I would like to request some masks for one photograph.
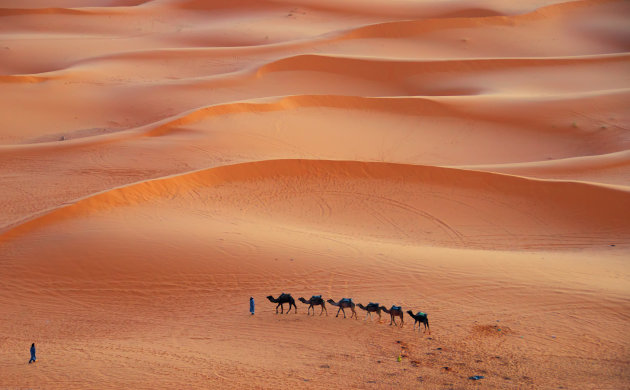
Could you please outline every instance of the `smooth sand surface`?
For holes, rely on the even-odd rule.
[[[0,0],[0,388],[102,389],[148,388],[403,388],[618,389],[630,387],[630,33],[630,2],[598,0],[349,1],[211,0]],[[278,315],[266,296],[283,292],[299,297],[352,298],[358,303],[374,302],[428,313],[432,334],[412,330],[413,319],[405,313],[403,328],[391,326],[387,313],[379,323],[357,307],[358,319],[335,317],[337,307],[327,304],[328,316],[307,316],[307,306],[297,301],[298,313]],[[32,342],[37,345],[38,363],[27,365]],[[249,296],[256,299],[256,315],[248,314]]]

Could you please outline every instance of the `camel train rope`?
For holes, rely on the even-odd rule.
[[[325,312],[328,317],[325,301],[332,305],[338,307],[336,318],[341,311],[346,319],[345,309],[350,309],[352,313],[350,318],[358,319],[355,307],[357,306],[366,312],[365,320],[369,317],[372,322],[372,312],[378,315],[378,322],[381,323],[381,311],[390,315],[390,325],[399,326],[395,317],[400,317],[400,327],[404,327],[404,313],[402,307],[393,305],[389,308],[379,305],[379,303],[370,302],[366,307],[360,303],[355,304],[352,298],[343,298],[337,302],[332,299],[324,300],[321,295],[313,295],[308,300],[303,297],[298,298],[301,303],[308,305],[307,315],[311,315],[310,311],[313,310],[312,316],[315,316],[315,306],[321,306],[320,316]],[[284,304],[288,302],[289,308],[286,314],[289,314],[292,306],[295,307],[295,313],[297,313],[297,307],[294,299],[290,294],[282,293],[276,298],[270,295],[266,297],[271,303],[276,303],[276,314],[279,306],[281,310],[280,314],[284,314]],[[413,331],[418,324],[418,331],[420,331],[420,324],[424,325],[423,333],[427,332],[431,334],[429,325],[428,316],[426,313],[418,311],[415,315],[412,310],[407,310],[407,314],[414,319]]]

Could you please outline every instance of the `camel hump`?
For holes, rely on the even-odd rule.
[[[392,310],[400,310],[403,308],[400,306],[395,306],[393,305],[391,309]]]
[[[368,305],[369,306],[379,306],[379,303],[370,302]]]
[[[352,298],[342,298],[341,301],[343,302],[347,302],[351,303],[352,302]]]
[[[427,314],[423,312],[419,312],[415,315],[418,316],[427,316]]]
[[[283,293],[279,296],[282,297],[287,297],[287,298],[291,296],[292,295],[285,293]]]
[[[321,299],[322,297],[322,295],[314,295],[313,294],[312,299]]]

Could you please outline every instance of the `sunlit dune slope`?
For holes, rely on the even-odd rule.
[[[16,173],[4,179],[13,184],[5,189],[4,199],[0,199],[5,211],[0,220],[5,225],[24,218],[36,212],[110,188],[161,176],[238,162],[273,159],[312,158],[371,161],[470,167],[477,170],[494,171],[551,179],[555,178],[626,185],[630,172],[624,163],[609,164],[608,154],[623,156],[628,144],[628,136],[623,124],[628,120],[624,102],[627,94],[624,90],[567,97],[563,95],[533,99],[496,97],[370,98],[346,96],[295,96],[201,107],[163,120],[126,131],[107,135],[105,129],[91,129],[53,134],[30,140],[31,144],[1,147],[0,161],[8,171]],[[24,199],[20,186],[28,185],[30,196]],[[76,177],[71,182],[60,182],[59,177]],[[40,161],[47,161],[47,171],[41,168]]]
[[[292,160],[277,160],[222,167],[133,185],[89,197],[23,224],[5,233],[5,239],[57,222],[87,217],[100,210],[156,202],[194,213],[197,209],[210,216],[231,210],[236,219],[251,219],[378,240],[401,240],[408,243],[463,247],[516,248],[578,247],[603,244],[626,239],[629,227],[630,193],[625,189],[578,183],[534,180],[510,176],[445,168],[375,163]],[[588,207],[594,203],[599,207]]]
[[[630,109],[630,2],[622,0],[391,0],[5,0],[0,2],[0,342],[0,388],[103,389],[148,388],[261,388],[265,389],[382,388],[618,389],[630,383],[630,341],[626,335],[630,316]],[[374,302],[429,314],[431,334],[413,329],[412,317],[404,313],[405,326],[394,326],[386,313],[380,322],[359,308],[356,319],[328,304],[328,314],[306,316],[306,304],[281,316],[266,296],[283,292],[299,297],[353,298],[356,303]],[[37,363],[27,364],[30,344],[37,344]],[[256,315],[248,314],[248,298],[255,297]]]

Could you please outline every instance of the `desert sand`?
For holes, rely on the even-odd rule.
[[[395,388],[620,389],[630,385],[630,1],[497,0],[225,0],[1,0],[0,13],[0,388],[87,389]],[[265,297],[283,292],[299,297],[352,298],[357,303],[377,302],[428,313],[432,333],[413,331],[413,319],[405,314],[403,327],[390,326],[389,315],[370,321],[357,307],[358,319],[335,317],[336,308],[328,304],[328,316],[307,316],[307,305],[298,302],[298,313],[279,314]],[[28,365],[29,346],[36,343],[38,362]],[[256,315],[248,314],[249,296],[256,300]]]

